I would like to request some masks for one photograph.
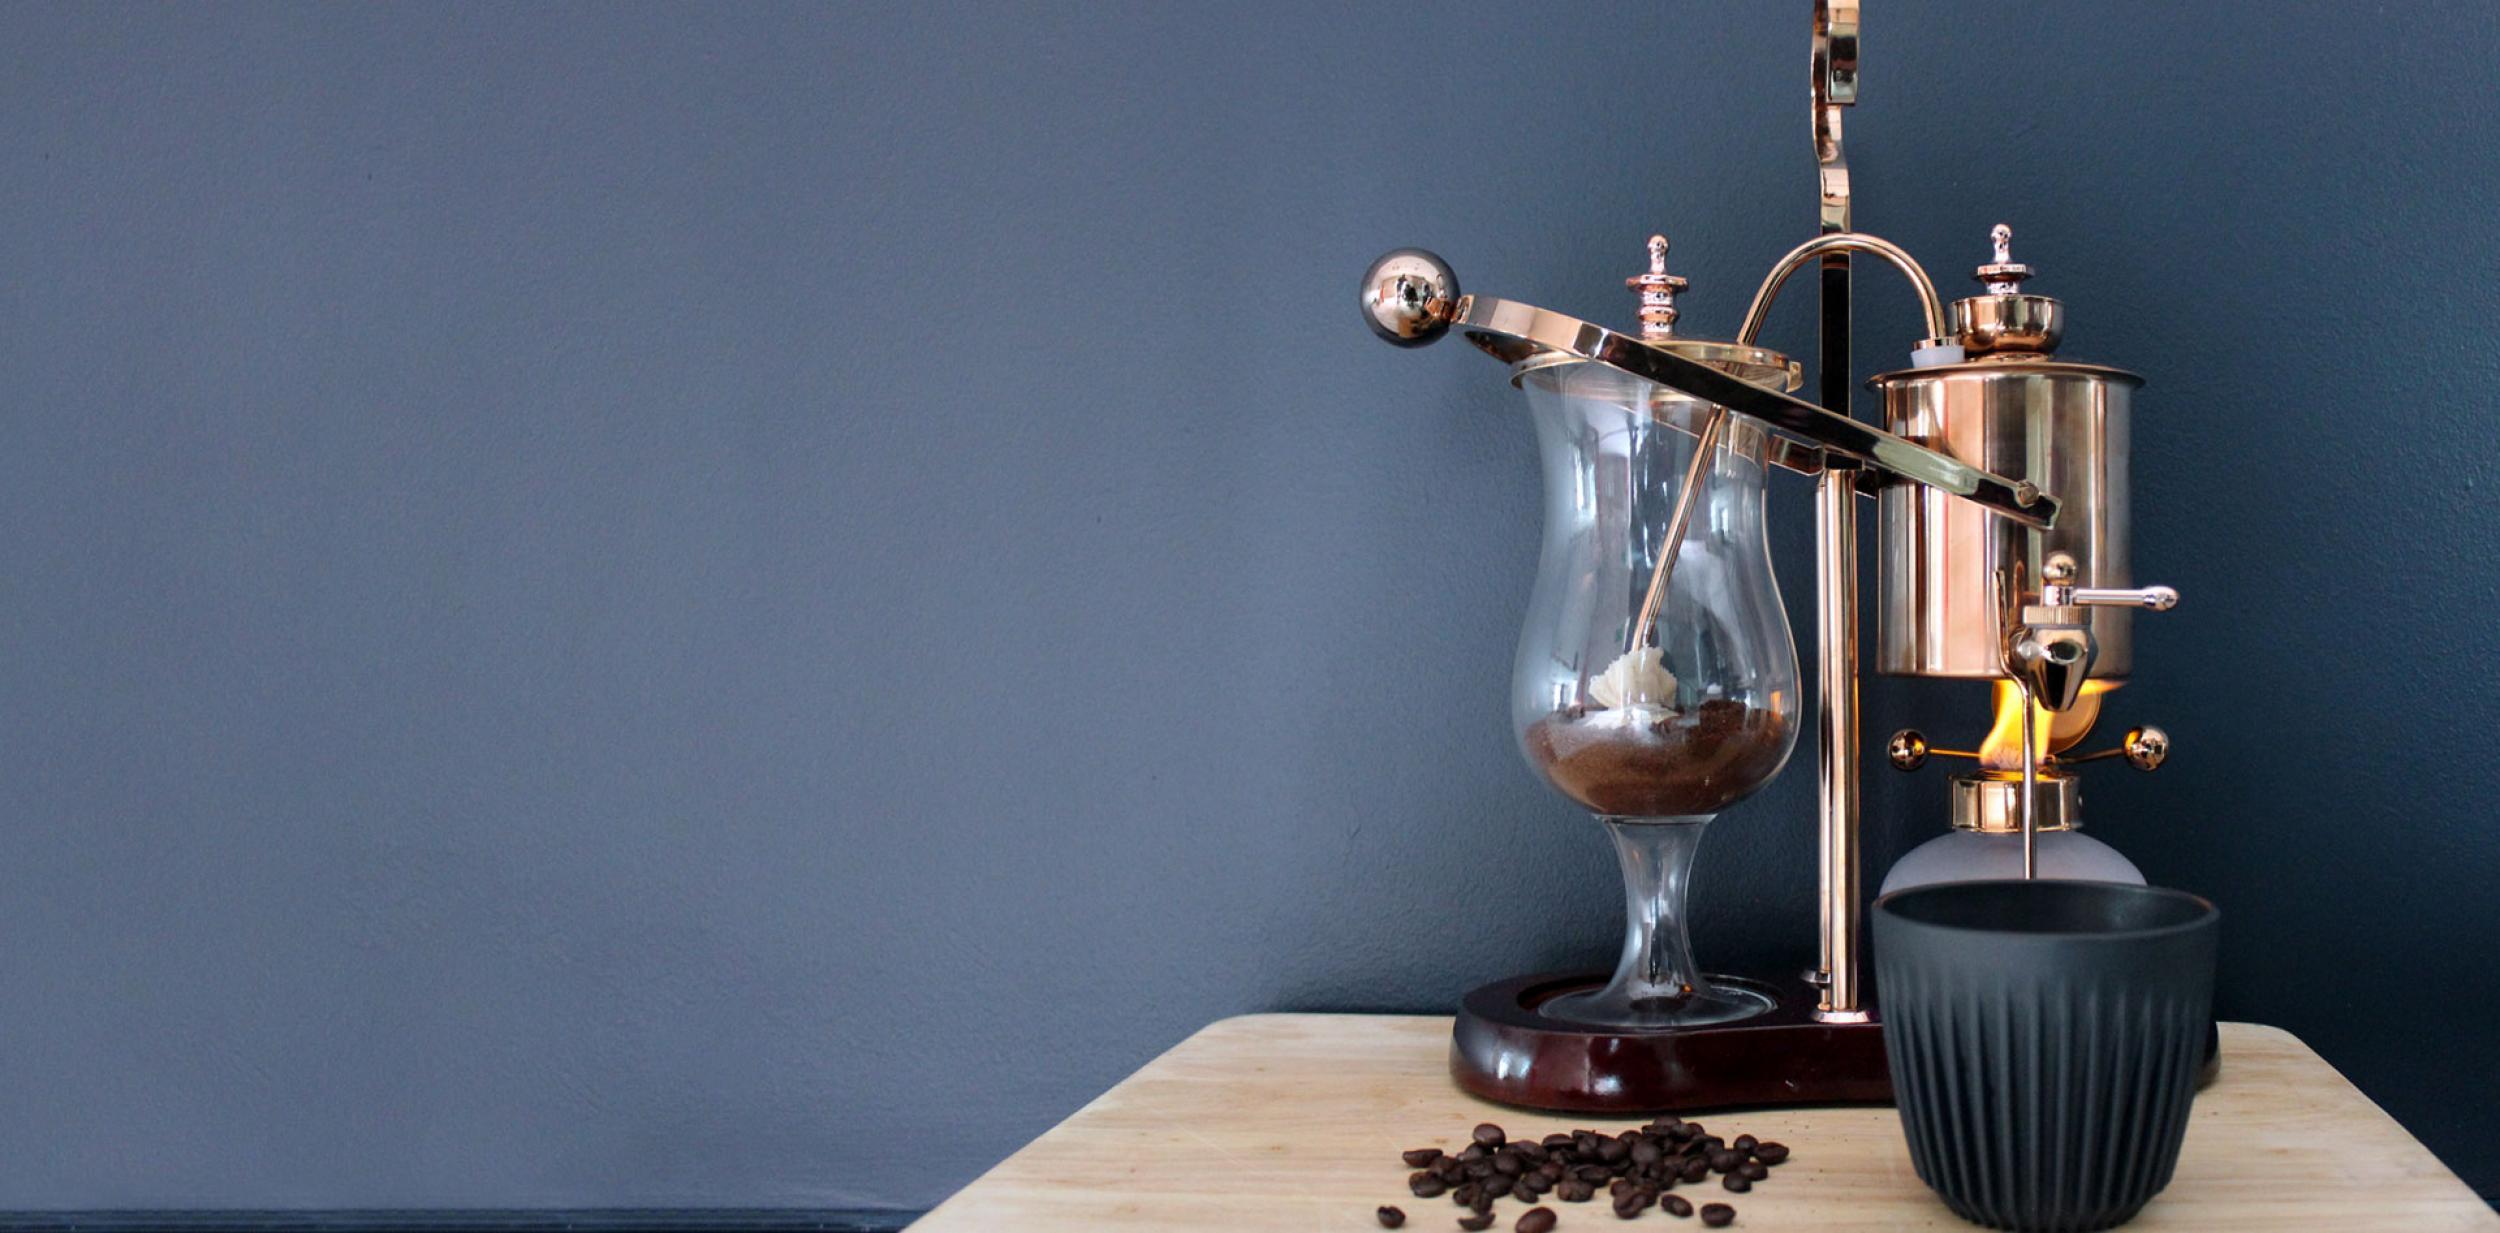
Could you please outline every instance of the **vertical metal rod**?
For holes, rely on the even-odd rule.
[[[1822,947],[1822,969],[1827,981],[1817,1014],[1827,1019],[1863,1019],[1859,981],[1860,716],[1858,690],[1858,562],[1854,470],[1833,467],[1817,478],[1818,684],[1821,746],[1819,816]],[[1846,253],[1827,258],[1822,269],[1819,374],[1823,405],[1838,414],[1850,414],[1850,272]]]
[[[1816,1017],[1833,1022],[1865,1022],[1858,981],[1860,769],[1859,751],[1857,539],[1853,468],[1828,465],[1817,481],[1818,684],[1821,746],[1818,821],[1821,885],[1821,975],[1825,985]],[[1826,234],[1852,232],[1852,193],[1842,140],[1842,113],[1857,100],[1859,5],[1815,0],[1811,72],[1812,126],[1818,174],[1820,230]],[[1821,263],[1818,371],[1823,407],[1848,417],[1851,403],[1850,262],[1846,250],[1827,255]]]
[[[2020,814],[2022,831],[2023,879],[2036,879],[2036,873],[2037,703],[2032,684],[2027,676],[2017,679],[2022,697],[2022,793]]]

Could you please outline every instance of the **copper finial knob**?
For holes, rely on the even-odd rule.
[[[2006,223],[1998,223],[1991,229],[1992,261],[1976,268],[1974,277],[1985,284],[1990,295],[2019,295],[2021,283],[2035,274],[2033,267],[2014,261],[2011,252],[2012,229]]]
[[[1674,324],[1680,314],[1674,303],[1676,294],[1688,286],[1687,280],[1667,273],[1666,264],[1669,242],[1665,235],[1652,235],[1648,241],[1649,268],[1647,272],[1627,279],[1626,286],[1639,294],[1639,316],[1642,339],[1654,340],[1672,337]]]

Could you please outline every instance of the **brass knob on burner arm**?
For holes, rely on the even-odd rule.
[[[1918,770],[1932,755],[1978,761],[1978,752],[1947,749],[1933,749],[1922,733],[1916,729],[1904,728],[1894,733],[1888,742],[1887,757],[1895,768],[1904,772]]]
[[[2131,728],[2125,735],[2120,746],[2073,757],[2062,757],[2054,760],[2062,766],[2121,757],[2138,770],[2149,772],[2161,766],[2168,758],[2171,747],[2170,739],[2163,729],[2148,725]]]

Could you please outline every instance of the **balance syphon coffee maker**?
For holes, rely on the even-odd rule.
[[[2136,374],[2060,356],[2065,306],[2030,290],[2003,224],[1975,273],[1981,293],[1945,302],[1922,266],[1894,243],[1854,231],[1840,120],[1857,93],[1859,4],[1836,0],[1815,5],[1811,81],[1822,234],[1788,251],[1764,278],[1730,341],[1684,333],[1664,237],[1650,238],[1632,333],[1462,288],[1448,264],[1422,249],[1395,250],[1363,275],[1363,318],[1387,342],[1421,347],[1453,330],[1503,363],[1530,403],[1546,479],[1546,537],[1513,677],[1514,719],[1524,754],[1551,786],[1601,817],[1619,849],[1629,901],[1626,944],[1613,975],[1512,978],[1470,992],[1454,1028],[1452,1072],[1466,1091],[1512,1105],[1591,1112],[1886,1100],[1892,1095],[1880,1025],[1861,979],[1859,502],[1878,509],[1875,668],[1887,674],[1992,681],[1999,722],[1949,787],[1952,830],[1900,861],[1885,887],[1987,877],[2144,881],[2125,857],[2082,835],[2078,763],[2116,757],[2149,771],[2167,756],[2167,736],[2139,726],[2110,749],[2078,754],[2110,690],[2132,672],[2131,614],[2175,605],[2172,588],[2136,585],[2129,566],[2128,427]],[[1802,725],[1799,667],[1763,537],[1766,477],[1774,467],[1813,477],[1816,498],[1820,962],[1800,980],[1703,974],[1691,958],[1684,915],[1686,876],[1707,822],[1782,770]],[[1917,294],[1926,335],[1893,352],[1903,365],[1867,382],[1881,400],[1881,427],[1852,416],[1850,300],[1853,256],[1893,265]],[[1819,404],[1799,398],[1800,365],[1755,343],[1774,299],[1807,269],[1820,290]],[[1891,737],[1889,759],[1904,771],[1951,753],[1907,729]]]

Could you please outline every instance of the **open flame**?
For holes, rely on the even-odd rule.
[[[2062,714],[2039,707],[2032,708],[2038,754],[2046,757],[2071,747],[2085,738],[2097,720],[2102,695],[2117,687],[2118,681],[2086,680],[2075,705]],[[1978,763],[1985,769],[2019,772],[2022,765],[2022,728],[2023,695],[2020,687],[2010,680],[2001,679],[1994,681],[1995,722],[1978,746]]]

